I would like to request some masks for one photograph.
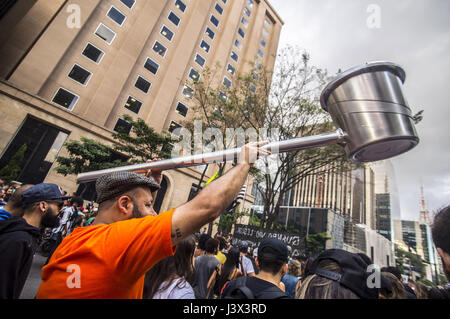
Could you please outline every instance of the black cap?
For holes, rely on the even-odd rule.
[[[338,249],[330,249],[321,253],[312,263],[306,275],[310,275],[315,274],[338,282],[342,285],[349,289],[361,298],[366,299],[378,299],[379,288],[393,291],[390,282],[380,274],[380,281],[381,287],[377,288],[369,288],[368,283],[368,277],[374,273],[368,270],[368,265],[359,255]],[[341,273],[338,273],[322,269],[318,266],[320,261],[328,259],[335,261],[341,267]]]
[[[151,192],[158,190],[161,187],[151,178],[131,172],[117,172],[113,173],[104,175],[97,179],[96,184],[97,199],[96,202],[101,203],[109,199],[113,198],[122,194],[136,187],[140,186],[149,188]]]
[[[65,200],[71,198],[71,196],[64,196],[61,189],[58,185],[49,183],[41,183],[33,186],[26,190],[22,194],[22,203],[23,207],[33,203],[49,200],[57,200],[55,199]]]
[[[248,251],[249,245],[247,241],[239,241],[238,246],[238,247],[240,251],[240,252],[247,253]]]
[[[258,258],[271,258],[287,263],[288,261],[288,249],[286,244],[280,240],[279,240],[275,238],[267,238],[262,240],[258,247]],[[266,248],[270,248],[275,251],[275,253],[271,253],[265,252]]]

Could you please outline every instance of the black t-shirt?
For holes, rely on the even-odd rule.
[[[287,295],[280,289],[275,285],[267,281],[260,279],[256,277],[240,277],[238,278],[227,283],[227,284],[223,291],[222,297],[227,297],[239,299],[246,299],[245,295],[240,291],[236,289],[239,286],[245,281],[245,286],[250,290],[253,295],[255,299],[289,299]]]

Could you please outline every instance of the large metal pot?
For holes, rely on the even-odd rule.
[[[405,80],[405,71],[398,65],[387,62],[372,62],[348,70],[340,74],[328,84],[322,92],[320,101],[322,108],[329,112],[335,124],[347,133],[345,149],[350,159],[356,162],[364,162],[375,161],[389,158],[410,150],[418,144],[419,140],[414,125],[410,108],[402,92],[402,84]]]

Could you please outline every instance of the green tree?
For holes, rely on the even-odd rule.
[[[116,143],[112,146],[109,146],[97,141],[85,137],[81,137],[80,141],[69,141],[64,144],[69,154],[67,157],[59,156],[57,159],[58,166],[56,168],[57,172],[64,175],[74,174],[140,163],[157,158],[166,158],[170,157],[171,148],[170,139],[166,134],[158,134],[141,119],[135,120],[128,115],[124,115],[124,119],[130,124],[131,128],[130,133],[123,131],[113,133],[113,137]]]
[[[171,155],[171,138],[167,133],[159,134],[143,120],[140,117],[135,120],[129,115],[124,115],[123,119],[127,121],[131,126],[131,134],[122,131],[113,133],[113,137],[117,143],[114,147],[115,150],[129,157],[129,162],[133,164],[138,163],[142,163],[148,160],[152,160],[158,158],[169,158]]]
[[[332,238],[328,237],[327,233],[323,232],[325,233],[310,234],[307,236],[306,241],[306,250],[309,255],[315,255],[320,253],[325,250],[326,241]]]
[[[218,130],[223,138],[204,141],[205,145],[213,145],[214,150],[236,147],[231,138],[226,139],[230,128],[246,131],[252,130],[261,136],[261,129],[268,133],[267,139],[279,141],[329,132],[334,128],[328,113],[323,110],[318,103],[320,91],[329,78],[327,72],[311,65],[309,55],[294,47],[288,47],[281,50],[277,57],[275,71],[264,69],[257,66],[245,74],[234,74],[233,83],[229,88],[221,85],[221,78],[220,66],[204,71],[199,81],[191,83],[194,89],[194,116],[182,125],[190,130],[193,126],[193,120],[202,120],[203,128]],[[346,158],[343,148],[334,146],[287,152],[261,160],[261,166],[253,168],[251,172],[255,179],[254,183],[262,196],[264,208],[260,226],[266,228],[275,228],[282,202],[293,188],[308,176],[318,174],[321,168],[331,166],[330,171],[344,171],[355,167]],[[244,142],[250,141],[248,137]],[[220,164],[221,168],[226,164]]]
[[[17,178],[22,168],[21,168],[27,148],[27,144],[23,144],[19,149],[12,157],[7,165],[3,167],[0,171],[0,177],[5,183],[9,183]]]
[[[405,271],[409,272],[410,268],[414,271],[418,272],[422,278],[425,277],[425,265],[420,256],[412,252],[406,251],[398,247],[395,249],[396,259],[396,265],[403,274]]]
[[[68,157],[59,156],[56,160],[58,164],[56,171],[64,176],[72,174],[77,174],[92,171],[122,166],[127,164],[127,158],[117,153],[114,148],[89,138],[81,137],[80,141],[71,140],[65,143],[65,147],[69,153]]]
[[[220,218],[218,223],[215,224],[218,226],[218,231],[222,231],[225,233],[230,233],[232,229],[232,226],[236,224],[238,219],[244,216],[248,216],[250,214],[249,213],[248,209],[241,210],[237,207],[233,209],[232,213],[226,213],[222,214]]]

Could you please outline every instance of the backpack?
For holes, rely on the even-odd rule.
[[[227,283],[227,285],[223,290],[222,299],[275,299],[286,298],[286,295],[281,290],[274,286],[259,292],[255,295],[246,285],[247,280],[248,276],[243,276]],[[232,285],[229,288],[228,285]]]

